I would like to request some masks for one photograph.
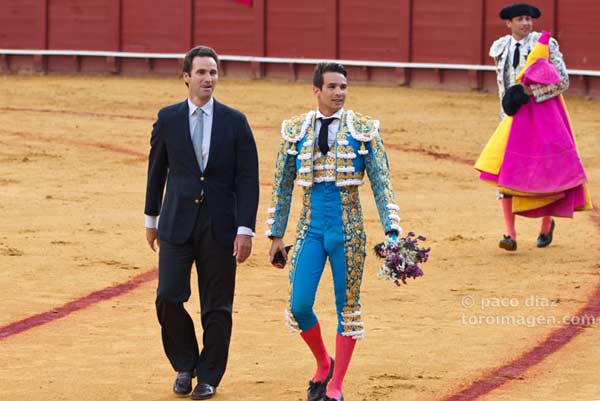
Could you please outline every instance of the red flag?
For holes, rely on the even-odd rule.
[[[252,0],[233,0],[233,1],[244,4],[248,6],[252,6]]]

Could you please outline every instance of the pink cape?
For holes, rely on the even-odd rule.
[[[536,217],[548,215],[571,217],[576,207],[585,204],[585,193],[583,184],[587,181],[583,166],[579,157],[569,121],[562,98],[558,96],[537,104],[533,97],[514,115],[501,168],[497,177],[487,173],[485,178],[497,181],[499,186],[541,197],[545,194],[561,195],[559,200],[541,208],[519,213],[528,217]],[[559,82],[560,78],[553,66],[545,59],[539,59],[523,74],[523,83],[527,85],[534,84],[550,84]]]

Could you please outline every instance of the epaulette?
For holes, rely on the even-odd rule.
[[[307,113],[295,116],[282,122],[281,131],[282,136],[286,141],[291,143],[295,143],[303,139],[306,133],[307,129],[312,123],[313,118],[315,114],[314,110]]]
[[[347,126],[352,137],[357,140],[363,142],[370,142],[379,132],[379,128],[380,124],[379,120],[373,119],[372,117],[353,112],[351,109],[347,113]]]
[[[495,58],[499,57],[503,52],[510,41],[511,35],[507,35],[500,38],[493,42],[490,48],[489,52],[489,56]]]

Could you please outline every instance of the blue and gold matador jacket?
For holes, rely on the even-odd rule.
[[[368,174],[379,215],[385,233],[392,231],[402,232],[399,224],[398,207],[394,200],[394,193],[391,186],[388,161],[379,131],[379,121],[349,110],[343,113],[335,142],[325,158],[315,146],[315,121],[316,112],[312,111],[283,121],[281,132],[283,139],[277,157],[271,204],[268,213],[266,236],[284,237],[291,204],[294,181],[306,189],[305,198],[314,183],[327,182],[335,182],[338,187],[354,189],[363,184],[364,172]],[[304,199],[305,206],[309,203]]]

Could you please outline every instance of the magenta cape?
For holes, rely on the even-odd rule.
[[[572,217],[573,211],[579,210],[586,205],[586,192],[583,184],[587,181],[583,166],[578,154],[570,123],[562,97],[558,96],[537,104],[532,96],[528,104],[522,106],[513,117],[501,166],[498,175],[483,171],[480,178],[496,182],[498,186],[529,199],[537,198],[542,201],[539,207],[528,210],[521,210],[516,213],[529,217],[537,217],[548,215]],[[539,59],[526,70],[523,76],[523,83],[529,85],[534,83],[546,85],[559,82],[560,78],[552,65],[545,59]],[[556,200],[547,203],[542,200],[551,198]]]

